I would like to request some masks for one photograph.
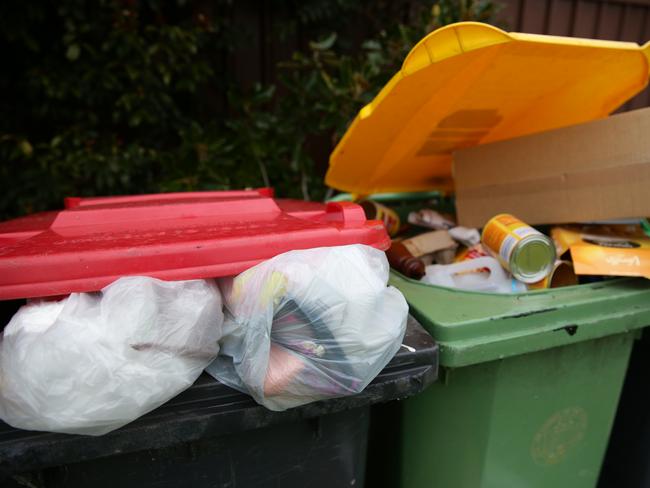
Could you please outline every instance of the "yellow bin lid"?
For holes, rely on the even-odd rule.
[[[650,42],[642,47],[635,43],[583,39],[505,32],[489,25],[472,22],[463,22],[441,28],[429,34],[410,51],[402,66],[371,103],[362,108],[331,156],[326,182],[329,186],[359,195],[388,192],[452,189],[451,164],[453,150],[584,122],[606,116],[645,87],[648,82]]]

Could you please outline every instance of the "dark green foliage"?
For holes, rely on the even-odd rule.
[[[273,186],[279,195],[322,200],[325,190],[322,181],[329,153],[356,113],[393,74],[412,45],[433,28],[460,19],[490,20],[495,13],[492,1],[444,0],[433,5],[424,1],[283,0],[271,3],[277,15],[269,35],[283,40],[299,33],[311,41],[274,69],[273,84],[247,83],[230,68],[254,23],[245,27],[232,20],[238,3],[229,1],[84,0],[34,1],[3,0],[0,4],[0,38],[6,54],[0,84],[0,218],[60,206],[63,196],[112,194]]]

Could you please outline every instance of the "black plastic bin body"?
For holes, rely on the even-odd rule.
[[[389,364],[363,392],[355,396],[319,402],[281,412],[274,412],[256,404],[250,397],[235,391],[204,375],[192,387],[161,407],[131,424],[103,436],[95,437],[21,431],[0,423],[0,486],[59,487],[198,487],[230,487],[235,488],[294,487],[327,488],[347,486],[364,487],[370,405],[411,396],[423,390],[437,378],[438,350],[433,340],[413,318],[409,319],[404,345]]]
[[[643,337],[634,344],[621,397],[599,481],[598,488],[650,488],[650,390],[648,386],[648,373],[650,369],[650,332],[646,328],[643,333]]]

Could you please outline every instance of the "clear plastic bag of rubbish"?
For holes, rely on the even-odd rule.
[[[288,252],[256,266],[234,278],[218,280],[227,310],[220,355],[206,370],[222,382],[252,395],[257,402],[272,410],[282,410],[322,399],[350,395],[362,391],[391,359],[401,345],[405,331],[408,309],[405,299],[397,289],[387,286],[389,267],[384,253],[363,244]]]
[[[99,293],[74,293],[60,301],[31,302],[20,309],[5,328],[0,346],[0,419],[17,428],[79,434],[100,435],[125,425],[162,404],[190,386],[217,355],[223,322],[222,299],[215,282],[202,280],[167,282],[145,277],[124,277],[107,286]]]

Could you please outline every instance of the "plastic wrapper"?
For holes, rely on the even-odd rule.
[[[400,347],[405,332],[408,309],[405,299],[397,289],[387,286],[389,267],[384,253],[363,244],[288,252],[256,266],[234,278],[218,280],[227,310],[220,355],[207,371],[225,384],[252,395],[256,401],[273,410],[282,410],[322,399],[350,395],[362,391],[390,360]]]
[[[461,244],[469,248],[476,245],[480,243],[481,239],[481,235],[477,229],[459,226],[449,229],[449,233],[452,238]]]
[[[426,208],[416,212],[410,212],[408,216],[408,222],[411,224],[437,230],[447,230],[453,228],[456,224],[451,218],[433,210]]]
[[[203,280],[166,282],[144,277],[126,277],[118,280],[97,293],[75,293],[60,301],[31,302],[20,309],[5,328],[0,346],[0,418],[12,426],[24,429],[96,435],[103,434],[126,424],[157,407],[190,386],[217,355],[223,322],[221,295],[215,283]]]

